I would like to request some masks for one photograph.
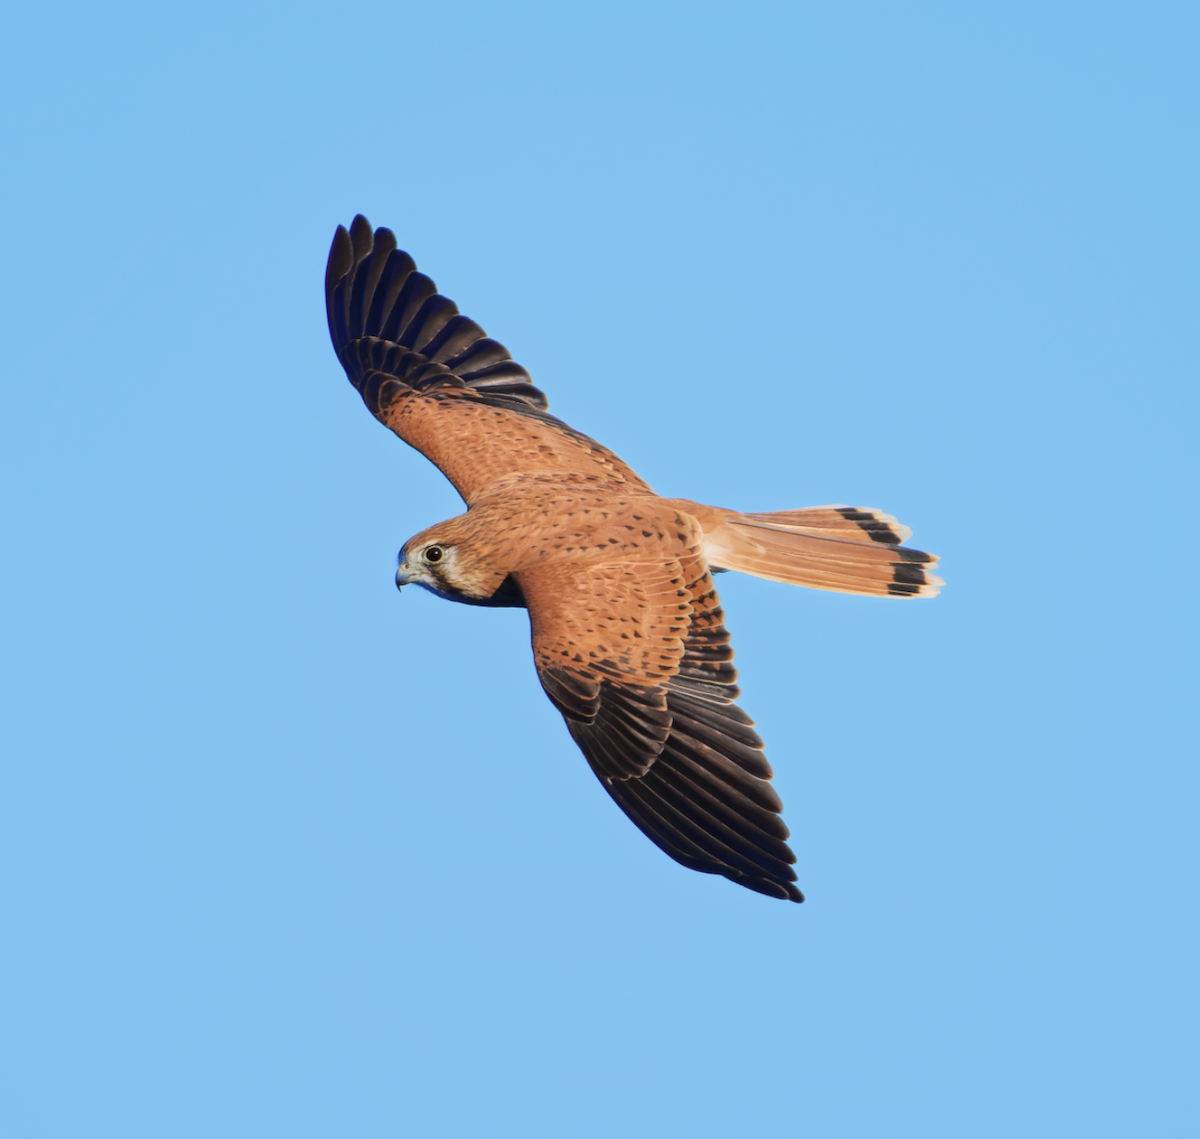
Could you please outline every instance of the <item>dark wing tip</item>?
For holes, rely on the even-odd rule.
[[[737,884],[766,896],[802,904],[806,899],[802,892],[792,883],[780,883],[763,879],[752,879],[743,877],[733,879]]]
[[[325,291],[328,323],[336,346],[336,335],[334,311],[334,299],[337,285],[350,271],[354,263],[354,246],[349,233],[344,226],[339,225],[335,233],[328,256],[325,280]]]
[[[352,221],[349,233],[353,246],[354,258],[356,262],[364,259],[372,250],[374,243],[374,233],[370,224],[364,215],[358,214]]]
[[[338,225],[331,246],[327,264],[326,281],[326,288],[331,289],[350,269],[354,261],[354,245],[346,226]]]
[[[375,230],[361,213],[348,228],[338,225],[330,250],[325,277],[327,317],[332,344],[352,383],[362,392],[366,376],[364,356],[395,347],[410,369],[417,366],[416,355],[458,378],[484,401],[519,410],[546,410],[546,396],[533,385],[527,371],[513,360],[504,346],[489,338],[478,324],[460,315],[454,303],[439,293],[431,279],[417,271],[411,256],[399,250],[394,233],[383,226]],[[414,386],[408,375],[392,372],[405,386]]]

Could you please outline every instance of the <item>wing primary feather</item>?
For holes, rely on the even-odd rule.
[[[790,864],[795,862],[795,856],[785,845],[791,833],[775,808],[763,806],[742,793],[740,787],[718,778],[688,758],[685,752],[668,744],[656,766],[662,772],[671,772],[671,778],[703,800],[709,812],[724,820],[735,829],[745,828],[746,837],[753,839],[758,834],[768,844],[763,848]]]
[[[746,755],[735,758],[677,728],[672,733],[672,746],[718,778],[735,785],[748,797],[766,809],[778,812],[784,808],[771,782],[774,773],[764,753],[757,751],[750,752],[751,762]]]
[[[375,289],[366,323],[366,330],[384,329],[397,298],[409,276],[417,269],[411,257],[403,251],[396,249],[389,254],[384,264],[382,273]]]
[[[500,343],[484,336],[462,351],[453,361],[456,372],[469,382],[489,367],[507,362],[512,363],[507,349]],[[520,371],[528,378],[528,374],[522,367]]]
[[[371,225],[363,215],[359,214],[353,219],[349,233],[353,246],[353,258],[356,263],[362,261],[370,252],[373,246],[374,237]]]
[[[362,367],[362,340],[379,340],[430,358],[433,364],[446,364],[446,372],[432,380],[427,391],[446,386],[471,389],[489,406],[541,419],[578,439],[584,437],[544,415],[548,404],[545,394],[533,385],[528,371],[514,361],[502,344],[487,337],[481,326],[459,313],[453,301],[439,294],[431,278],[417,271],[413,258],[397,248],[394,232],[382,227],[372,233],[369,223],[359,214],[349,228],[338,226],[330,250],[325,283],[327,318],[334,348],[352,383],[362,393],[369,369]],[[413,389],[419,362],[405,362],[402,351],[390,359],[402,361],[394,366],[375,361],[374,368],[389,371],[403,384]],[[376,416],[381,409],[379,402],[366,401]],[[630,472],[622,476],[629,482],[635,477]]]
[[[355,286],[351,299],[351,309],[348,322],[351,337],[357,337],[365,335],[370,325],[370,314],[379,282],[395,249],[395,237],[389,230],[381,229],[376,232],[374,246],[370,255],[356,273]]]
[[[458,314],[457,306],[446,297],[436,293],[427,298],[405,328],[399,340],[428,358],[432,358],[429,346],[449,321]]]
[[[719,788],[721,794],[730,794],[746,804],[745,810],[755,812],[757,817],[769,817],[777,821],[765,825],[775,837],[787,839],[790,833],[780,814],[784,807],[770,780],[748,772],[711,749],[707,749],[692,739],[676,734],[663,751],[671,753],[672,766],[690,773],[690,777],[711,787]]]
[[[764,745],[761,739],[751,726],[752,720],[735,704],[716,706],[706,701],[701,701],[674,691],[669,703],[675,723],[687,723],[693,732],[719,746],[726,740],[747,750],[760,751]]]
[[[785,843],[752,827],[721,804],[717,804],[699,788],[674,771],[669,779],[657,765],[642,780],[656,791],[664,801],[670,803],[681,818],[685,818],[703,834],[744,860],[742,869],[767,875],[780,875],[795,862],[795,857]]]
[[[684,672],[685,665],[681,664],[680,672],[670,679],[669,688],[674,692],[681,692],[693,697],[722,705],[730,704],[740,696],[740,688],[735,684],[727,682],[714,682],[706,673],[699,677]]]
[[[722,874],[723,870],[713,865],[711,858],[698,847],[663,823],[653,811],[640,802],[633,785],[628,782],[602,782],[610,796],[645,836],[672,858],[689,869],[710,874]]]
[[[458,314],[452,316],[435,336],[421,349],[423,353],[436,362],[446,364],[453,360],[457,362],[458,355],[485,336],[483,329],[468,317]]]
[[[344,226],[339,225],[334,236],[327,265],[325,287],[328,324],[335,348],[345,341],[344,327],[339,335],[338,323],[335,317],[336,299],[339,282],[343,280],[353,265],[353,244],[349,234]]]
[[[393,341],[411,349],[411,341],[404,338],[404,334],[411,322],[413,316],[428,298],[436,294],[436,287],[430,278],[414,269],[404,279],[377,335],[383,339]]]
[[[688,841],[709,861],[714,872],[729,876],[776,877],[793,882],[794,872],[789,865],[767,857],[756,851],[750,855],[730,845],[707,827],[719,829],[712,820],[692,804],[688,804],[652,771],[647,776],[623,785],[659,823],[667,835]]]

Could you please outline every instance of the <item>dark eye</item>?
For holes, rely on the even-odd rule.
[[[434,545],[427,548],[424,554],[425,560],[430,563],[436,563],[442,560],[444,551],[440,546]]]

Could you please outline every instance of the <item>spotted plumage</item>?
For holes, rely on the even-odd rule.
[[[441,295],[386,228],[373,231],[362,216],[335,234],[326,275],[327,314],[333,344],[346,373],[375,417],[436,464],[460,493],[469,509],[410,538],[401,551],[397,585],[417,584],[446,599],[473,605],[523,607],[529,611],[535,665],[543,687],[606,791],[649,838],[679,863],[777,898],[802,901],[771,770],[750,719],[737,704],[736,670],[712,573],[731,570],[815,588],[886,597],[931,597],[943,582],[930,571],[936,557],[901,545],[912,532],[882,512],[857,507],[829,506],[771,513],[745,513],[657,495],[632,469],[605,447],[548,414],[546,397],[503,347]]]

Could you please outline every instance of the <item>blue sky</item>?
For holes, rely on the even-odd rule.
[[[1195,8],[1181,4],[1004,4],[228,5],[71,5],[10,15],[3,73],[6,249],[0,316],[9,406],[3,424],[5,757],[0,808],[5,1133],[40,1136],[956,1136],[1188,1134],[1197,1126],[1195,631],[1184,571],[1194,558],[1197,250]],[[321,278],[332,230],[358,212],[392,228],[423,270],[531,370],[557,415],[612,447],[661,492],[757,511],[843,501],[892,511],[941,559],[948,587],[936,602],[907,604],[803,591],[729,574],[720,579],[745,695],[776,770],[807,903],[788,907],[676,866],[641,837],[601,791],[534,678],[523,613],[477,611],[394,591],[394,556],[405,538],[461,508],[441,474],[372,421],[335,362],[324,325]]]

